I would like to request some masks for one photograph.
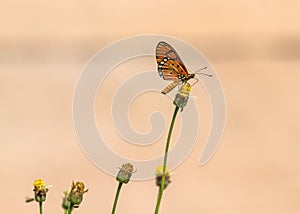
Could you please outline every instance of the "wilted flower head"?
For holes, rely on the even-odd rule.
[[[87,192],[88,190],[87,188],[85,191],[85,187],[83,182],[77,181],[75,184],[73,180],[72,183],[71,189],[68,195],[68,200],[73,204],[75,208],[78,208],[80,203],[82,202],[83,198],[83,194]]]
[[[116,178],[119,182],[127,184],[129,181],[132,175],[133,172],[134,174],[134,169],[133,165],[129,163],[124,163],[126,164],[123,164],[118,173]]]
[[[182,109],[180,110],[182,111],[183,109],[186,105],[188,101],[191,90],[191,87],[189,83],[184,83],[180,88],[177,93],[173,102],[173,104]]]
[[[44,202],[46,199],[46,193],[48,192],[48,188],[45,185],[44,181],[40,179],[36,179],[38,180],[35,180],[33,184],[34,187],[33,192],[34,190],[35,200],[38,202]]]
[[[160,187],[161,187],[163,172],[163,166],[158,166],[156,169],[156,185]],[[168,166],[167,168],[166,166],[165,179],[164,190],[171,182],[169,172]]]

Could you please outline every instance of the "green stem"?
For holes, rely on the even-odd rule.
[[[43,212],[42,207],[42,203],[44,202],[39,202],[39,208],[40,214],[44,213]]]
[[[112,212],[112,214],[116,213],[115,212],[118,200],[121,188],[123,183],[121,182],[119,182],[118,188],[116,193],[113,207]]]
[[[167,161],[168,153],[170,142],[171,137],[177,113],[179,109],[179,108],[177,105],[174,111],[172,120],[170,126],[167,141],[165,149],[164,159],[163,164],[163,171],[161,185],[159,189],[159,193],[155,210],[155,214],[158,214],[159,212],[160,205],[162,197],[163,192],[165,187],[165,181]]]
[[[67,214],[71,214],[71,213],[73,209],[74,204],[72,203],[70,203],[70,205],[67,211]]]

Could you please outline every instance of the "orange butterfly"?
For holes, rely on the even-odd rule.
[[[174,82],[170,84],[167,87],[161,91],[161,93],[166,94],[170,92],[173,89],[180,83],[185,83],[189,80],[195,78],[195,73],[189,74],[186,67],[185,66],[173,47],[167,43],[162,41],[157,44],[156,51],[156,59],[158,66],[158,72],[160,76],[161,77],[165,80],[169,80]],[[208,68],[206,67],[203,68],[198,71]],[[210,76],[212,75],[209,75],[205,74],[205,75]]]

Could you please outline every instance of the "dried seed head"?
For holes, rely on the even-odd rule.
[[[127,184],[129,181],[131,177],[134,172],[134,168],[132,164],[128,163],[124,163],[126,164],[123,164],[121,168],[120,169],[120,170],[117,175],[116,178],[119,182]]]
[[[83,199],[83,194],[89,191],[84,189],[85,187],[83,182],[77,181],[75,184],[73,180],[72,184],[71,189],[68,195],[68,200],[73,204],[75,208],[78,208],[80,203],[81,203]]]

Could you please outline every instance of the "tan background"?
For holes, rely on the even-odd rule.
[[[204,125],[197,145],[188,159],[172,175],[172,184],[164,195],[161,213],[214,213],[243,214],[266,213],[279,214],[284,213],[295,214],[300,212],[300,134],[299,130],[300,112],[299,88],[300,44],[300,2],[295,0],[281,1],[264,0],[242,1],[235,0],[206,2],[187,0],[179,2],[173,1],[84,1],[66,1],[62,2],[29,0],[25,1],[2,1],[0,9],[0,149],[1,213],[37,213],[37,204],[24,204],[24,197],[32,195],[32,181],[40,177],[52,186],[45,205],[44,213],[63,213],[60,206],[62,191],[68,189],[72,180],[82,180],[90,190],[80,208],[74,213],[110,213],[117,182],[110,176],[105,174],[90,163],[81,150],[76,139],[72,123],[72,98],[77,79],[86,62],[98,51],[106,45],[116,40],[133,35],[151,33],[168,35],[182,39],[196,47],[205,54],[215,68],[223,84],[227,103],[227,123],[221,147],[209,164],[201,168],[196,164],[209,128]],[[117,213],[153,213],[158,192],[153,181],[131,183],[123,187]],[[146,131],[149,127],[146,121],[151,109],[141,110],[148,103],[137,100],[131,111],[134,126],[141,131]],[[110,130],[106,136],[112,142],[111,147],[130,156],[136,155],[139,148],[129,146],[118,140],[114,131]],[[207,98],[200,84],[194,87],[200,96],[197,100],[205,121],[209,123]],[[143,157],[162,154],[163,141],[148,150],[143,148]],[[102,111],[97,105],[97,118],[108,130],[112,128],[109,118],[101,119],[107,109]],[[159,97],[159,106],[170,118],[171,112],[170,103]],[[115,78],[116,83],[122,79]]]

